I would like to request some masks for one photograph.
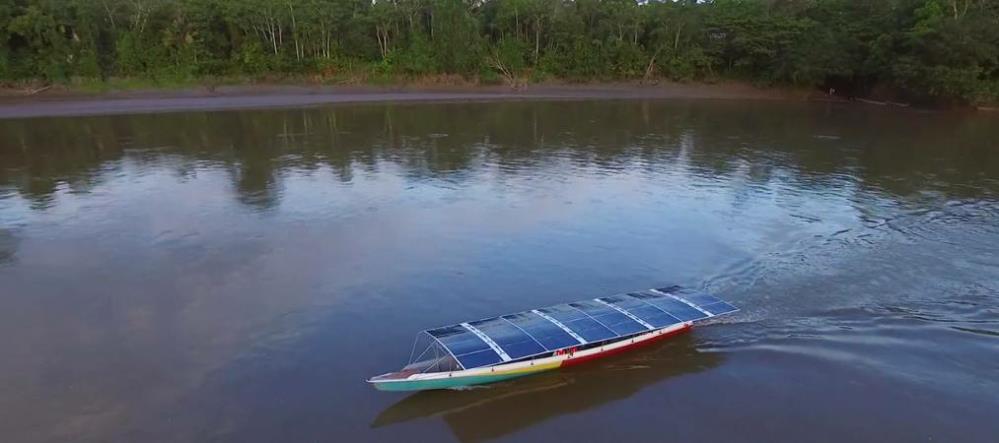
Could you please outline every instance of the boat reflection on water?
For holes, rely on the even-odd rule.
[[[500,437],[560,415],[583,411],[632,396],[648,386],[677,377],[719,366],[724,354],[698,351],[697,340],[690,334],[685,334],[652,347],[574,368],[548,372],[498,384],[458,391],[424,391],[406,397],[382,411],[374,420],[370,427],[378,428],[421,419],[441,417],[459,441],[482,441]]]

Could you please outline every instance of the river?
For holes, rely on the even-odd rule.
[[[753,101],[583,100],[476,103],[345,104],[310,108],[0,120],[0,440],[11,442],[196,441],[994,441],[999,432],[999,126],[995,116],[891,109],[853,105]],[[427,328],[564,302],[673,284],[709,290],[743,309],[658,346],[578,367],[477,389],[407,395],[374,391],[363,379],[405,365],[415,333]]]

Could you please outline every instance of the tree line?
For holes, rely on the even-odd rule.
[[[9,84],[23,81],[70,82],[83,79],[137,78],[163,80],[306,75],[332,81],[375,81],[443,74],[458,75],[484,82],[522,82],[548,80],[697,80],[736,79],[771,85],[793,85],[832,89],[843,95],[881,95],[917,101],[994,102],[999,98],[999,0],[367,0],[0,0],[0,80]]]

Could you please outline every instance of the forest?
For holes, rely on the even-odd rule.
[[[410,0],[0,0],[0,84],[82,84],[134,79],[155,83],[303,78],[330,83],[387,83],[432,76],[452,76],[484,84],[509,84],[515,87],[542,81],[745,81],[765,86],[807,87],[851,97],[881,97],[931,103],[996,103],[999,99],[999,0]]]

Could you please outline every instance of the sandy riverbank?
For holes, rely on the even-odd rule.
[[[549,100],[610,99],[723,99],[800,100],[809,98],[807,93],[775,89],[763,89],[740,83],[704,84],[667,83],[655,85],[617,84],[579,84],[533,85],[524,90],[515,91],[503,86],[462,86],[416,87],[246,85],[174,90],[139,90],[90,94],[67,91],[47,91],[29,96],[10,94],[0,96],[0,118],[16,118],[169,112],[199,110],[215,110],[314,106],[337,103],[438,101],[475,101],[540,99]]]

